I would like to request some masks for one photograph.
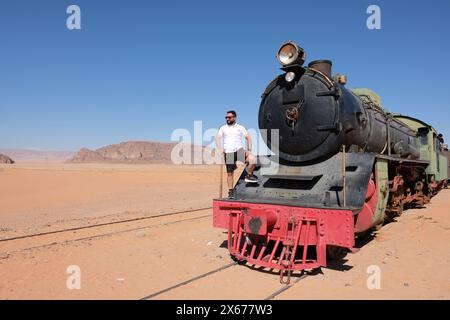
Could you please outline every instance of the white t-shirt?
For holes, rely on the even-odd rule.
[[[236,152],[238,149],[244,148],[243,143],[243,138],[248,136],[247,130],[241,125],[235,123],[232,125],[227,124],[220,127],[218,134],[219,137],[223,137],[223,147],[225,152],[228,153]]]

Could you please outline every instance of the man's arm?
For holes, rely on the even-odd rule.
[[[245,137],[247,145],[247,151],[250,152],[252,151],[252,141],[251,136],[248,132],[247,135]]]

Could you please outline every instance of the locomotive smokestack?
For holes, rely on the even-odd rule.
[[[329,78],[331,79],[332,70],[331,72],[332,65],[332,61],[328,60],[317,60],[313,61],[308,64],[308,68],[314,69],[324,74]]]

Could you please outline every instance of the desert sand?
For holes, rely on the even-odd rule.
[[[227,233],[212,227],[211,200],[219,195],[219,166],[134,165],[118,164],[21,163],[13,165],[0,165],[0,239],[20,237],[14,240],[0,241],[0,299],[138,299],[182,281],[232,262],[224,245]],[[300,281],[274,299],[450,299],[450,190],[444,190],[424,209],[408,210],[394,222],[387,224],[372,237],[359,243],[361,250]],[[157,299],[263,299],[281,287],[278,274],[259,271],[246,266],[237,265],[158,296]],[[200,210],[146,219],[31,237],[23,236],[128,219],[142,218],[190,209]],[[73,265],[79,266],[81,273],[81,289],[67,289],[67,268]],[[381,271],[381,288],[370,290],[366,284],[368,276],[367,267],[377,265]]]

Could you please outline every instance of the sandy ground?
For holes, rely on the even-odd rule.
[[[182,281],[232,262],[225,246],[226,234],[221,230],[212,228],[211,209],[204,209],[172,216],[166,216],[67,232],[0,242],[0,299],[138,299]],[[18,164],[0,166],[0,239],[61,229],[166,213],[185,209],[210,207],[211,199],[218,196],[218,167],[196,166],[142,165]],[[409,210],[394,222],[384,226],[370,241],[361,242],[361,250],[300,281],[275,299],[450,299],[450,190],[444,190],[424,209]],[[281,287],[277,274],[258,271],[246,266],[237,265],[158,296],[157,299],[263,299]],[[81,289],[67,289],[68,266],[79,266]],[[381,288],[369,290],[366,283],[369,276],[367,268],[377,266],[381,272]]]
[[[74,164],[27,164],[0,165],[0,219],[1,229],[0,238],[11,234],[33,233],[44,228],[51,228],[67,227],[67,223],[82,224],[87,222],[86,218],[95,219],[96,223],[100,219],[121,219],[125,216],[170,212],[179,210],[211,206],[211,199],[218,196],[219,192],[218,180],[220,168],[212,166],[130,165]]]

